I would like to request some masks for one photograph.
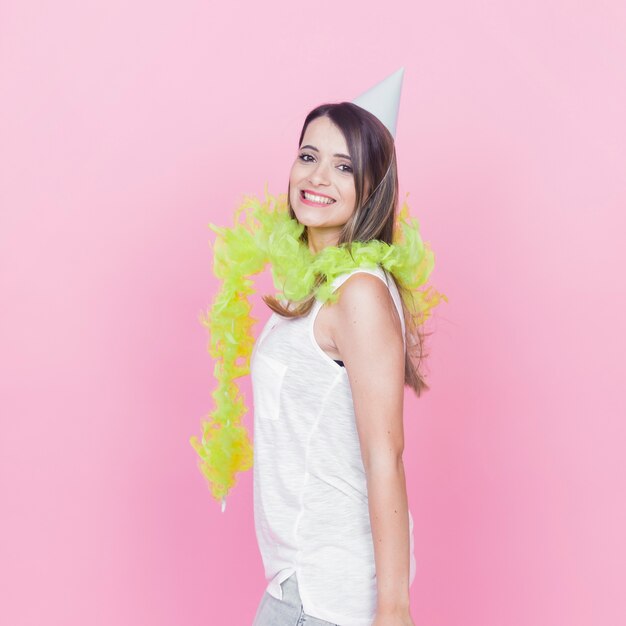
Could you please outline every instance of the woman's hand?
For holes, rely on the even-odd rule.
[[[381,612],[377,612],[374,620],[371,626],[415,626],[415,625],[407,608],[406,610],[391,611]]]

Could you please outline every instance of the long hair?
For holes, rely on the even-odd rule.
[[[377,117],[361,107],[350,102],[322,104],[311,111],[305,119],[298,143],[300,148],[309,123],[319,117],[326,116],[339,128],[345,138],[352,163],[356,195],[355,210],[341,230],[337,245],[345,244],[349,251],[351,243],[357,241],[364,242],[377,239],[389,244],[393,242],[393,231],[398,205],[398,182],[395,143],[391,133]],[[401,296],[406,331],[405,384],[412,388],[418,397],[429,388],[420,371],[420,366],[427,355],[423,352],[426,333],[422,331],[418,313],[408,303],[412,302],[410,291],[402,286],[392,275]],[[275,296],[267,295],[262,298],[271,310],[284,317],[295,318],[308,314],[315,301],[315,289],[309,296],[294,306],[282,304]],[[297,220],[290,202],[290,184],[287,192],[289,216]],[[300,238],[308,246],[308,231],[305,227]],[[324,281],[324,276],[317,276],[315,286],[319,286]]]

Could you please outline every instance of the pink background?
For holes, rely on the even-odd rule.
[[[198,321],[218,288],[211,270],[209,221],[228,225],[242,193],[284,192],[304,115],[320,102],[350,100],[404,64],[406,70],[397,137],[401,187],[437,256],[432,283],[449,297],[431,324],[429,391],[419,402],[407,391],[405,464],[416,539],[417,576],[410,596],[414,622],[426,626],[593,626],[626,623],[625,380],[626,152],[626,8],[621,1],[381,3],[376,9],[359,2],[220,4],[196,1],[90,2],[3,0],[0,5],[0,272],[1,308],[0,555],[0,623],[8,625],[250,625],[265,586],[252,518],[252,471],[242,474],[223,515],[207,490],[188,439],[211,408],[212,370],[205,330]],[[254,309],[260,325],[269,313],[258,298]],[[270,288],[267,272],[257,283],[264,294]]]

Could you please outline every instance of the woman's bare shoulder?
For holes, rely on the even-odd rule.
[[[355,307],[368,309],[370,307],[378,308],[379,307],[386,308],[392,301],[391,295],[386,280],[385,275],[382,270],[375,275],[368,272],[356,272],[347,277],[338,288],[339,297],[338,301],[343,309]]]
[[[384,270],[380,267],[380,271],[374,274],[367,272],[358,272],[351,275],[343,282],[337,290],[339,297],[333,318],[333,334],[345,331],[347,326],[358,324],[363,328],[368,328],[370,332],[378,332],[402,335],[402,326],[397,307],[392,294],[392,286],[389,281],[394,280],[387,276]]]

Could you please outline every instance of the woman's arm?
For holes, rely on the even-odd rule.
[[[341,287],[333,339],[345,364],[351,387],[362,456],[367,478],[370,519],[374,544],[378,598],[377,616],[387,615],[409,616],[409,527],[407,495],[402,455],[404,444],[403,420],[404,376],[404,354],[402,332],[399,316],[389,290],[379,278],[365,273],[358,273],[349,278]]]

